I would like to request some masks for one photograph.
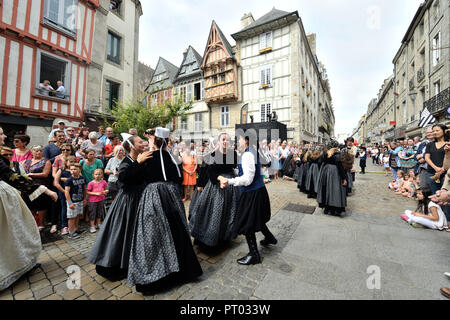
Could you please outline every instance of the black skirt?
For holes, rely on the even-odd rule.
[[[266,188],[265,186],[252,192],[243,192],[240,199],[238,211],[238,215],[236,221],[237,225],[236,226],[237,234],[241,234],[243,235],[255,233],[261,231],[263,226],[271,219],[270,199]]]
[[[136,285],[136,290],[142,292],[158,290],[167,285],[191,280],[199,276],[203,273],[193,248],[187,225],[184,207],[176,184],[169,182],[155,182],[149,184],[143,192],[136,214],[136,225],[131,245],[130,260],[128,271],[128,285]]]
[[[129,190],[121,189],[112,204],[104,221],[91,251],[88,257],[88,261],[93,264],[97,265],[96,269],[98,274],[108,279],[119,280],[126,277],[129,262],[132,239],[136,223],[136,214],[140,198],[145,186],[141,185]]]

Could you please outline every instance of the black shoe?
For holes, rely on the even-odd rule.
[[[253,254],[253,256],[250,252],[249,254],[237,260],[237,263],[243,265],[252,265],[261,263],[261,259],[259,254]]]
[[[271,244],[274,245],[276,245],[278,241],[277,240],[273,235],[271,238],[265,238],[259,242],[263,246],[267,246]]]
[[[330,209],[325,208],[323,213],[326,215],[328,215],[330,213],[329,210]]]
[[[78,233],[76,234],[80,235],[86,231],[87,230],[82,229],[78,229],[73,233]]]
[[[250,265],[257,264],[261,263],[261,258],[259,254],[257,246],[256,237],[254,233],[246,235],[246,238],[249,249],[249,253],[244,257],[241,258],[237,260],[237,264],[238,263],[242,265]]]

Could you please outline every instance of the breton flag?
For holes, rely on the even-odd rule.
[[[424,107],[426,108],[422,111],[419,123],[419,127],[425,127],[435,122],[436,120],[432,114],[429,111],[427,107]]]

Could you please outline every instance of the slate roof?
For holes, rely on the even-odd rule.
[[[150,90],[151,92],[155,86],[156,87],[161,84],[165,88],[173,84],[176,78],[176,76],[178,72],[178,67],[177,67],[165,59],[161,57],[159,57],[159,59],[152,77],[150,84],[147,89],[146,91]],[[153,83],[153,79],[160,67],[160,63],[167,74],[169,78],[165,78],[158,82]],[[157,73],[160,74],[161,72]]]
[[[179,68],[178,69],[175,79],[175,81],[192,77],[197,77],[201,75],[202,74],[201,67],[203,59],[201,55],[190,45],[187,50],[184,54],[183,60]],[[180,73],[185,62],[188,56],[189,51],[192,51],[198,67],[198,70],[194,71],[190,71],[192,72],[186,74],[180,75]]]
[[[274,6],[273,9],[258,19],[253,22],[249,25],[243,29],[231,35],[236,41],[240,34],[244,33],[249,30],[256,28],[280,19],[290,15],[295,14],[298,16],[298,12],[296,11],[292,12],[288,12],[276,9]]]

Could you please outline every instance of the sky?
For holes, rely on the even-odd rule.
[[[335,135],[342,133],[351,134],[362,115],[366,113],[369,102],[376,97],[384,80],[393,73],[392,61],[400,46],[402,40],[416,12],[423,0],[278,0],[232,0],[222,1],[188,0],[142,0],[143,14],[140,20],[140,37],[139,60],[155,68],[160,56],[177,66],[181,64],[184,51],[190,44],[203,56],[212,21],[216,21],[232,46],[235,42],[230,35],[241,29],[241,17],[250,11],[256,20],[274,7],[287,12],[298,11],[303,23],[306,33],[316,33],[317,58],[324,63],[329,79],[336,121],[335,126]]]

